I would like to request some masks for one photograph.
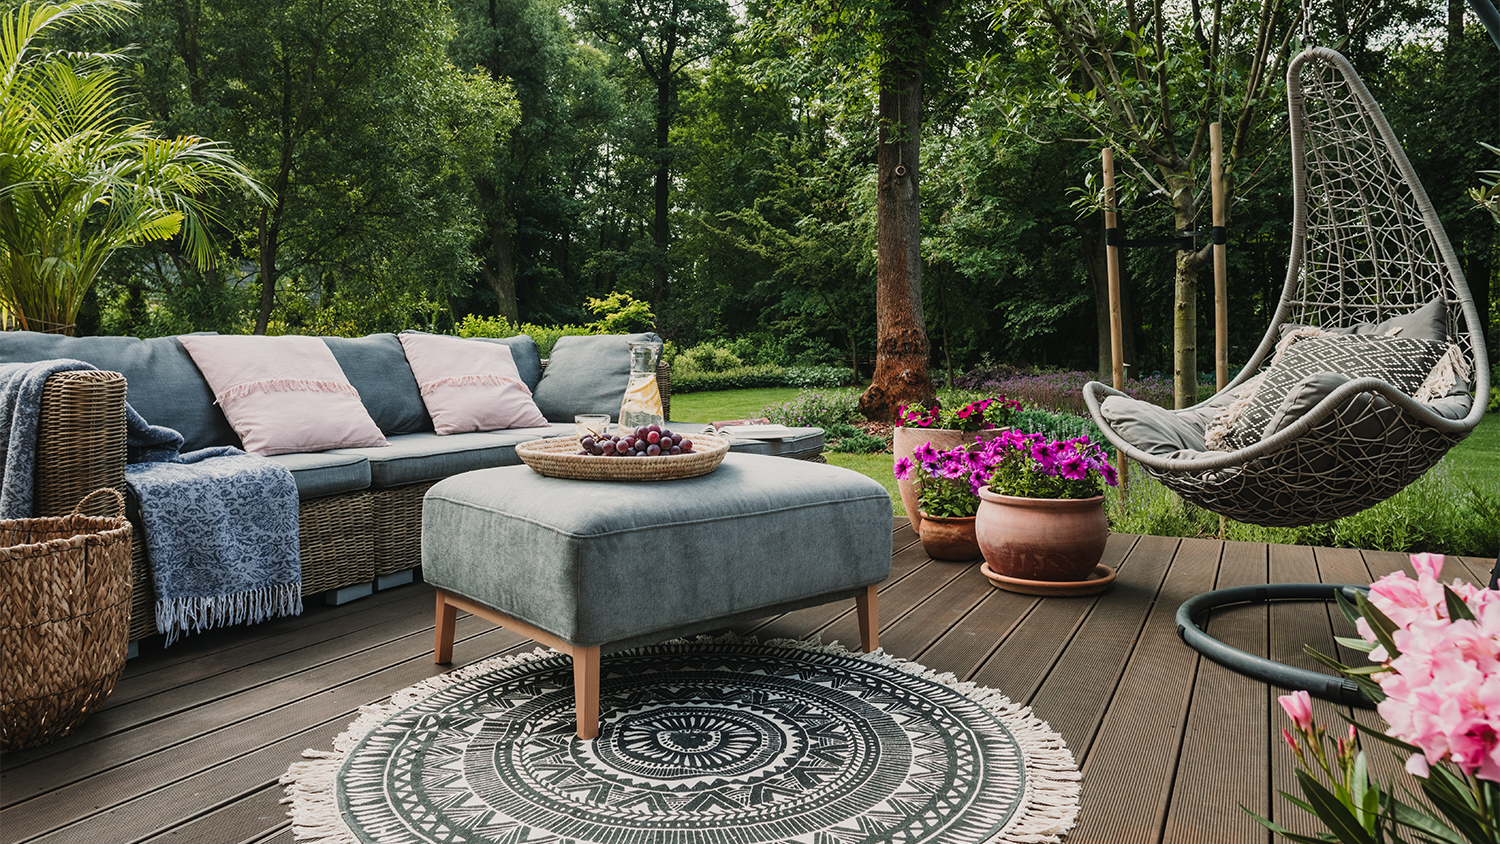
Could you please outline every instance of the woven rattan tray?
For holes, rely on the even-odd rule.
[[[516,451],[523,461],[535,471],[546,476],[581,480],[644,481],[667,480],[695,477],[712,472],[720,463],[730,447],[727,439],[707,434],[694,434],[689,437],[694,445],[693,453],[661,457],[614,457],[578,455],[578,442],[572,435],[524,442],[516,446]]]

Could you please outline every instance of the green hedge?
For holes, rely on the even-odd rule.
[[[717,372],[706,372],[690,368],[672,369],[671,387],[673,394],[682,393],[785,387],[821,388],[828,389],[847,385],[852,379],[851,371],[840,367],[784,367],[768,365],[754,365],[737,367]]]

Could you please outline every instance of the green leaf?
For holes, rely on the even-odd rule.
[[[1399,649],[1395,646],[1392,635],[1399,626],[1370,602],[1365,594],[1361,593],[1356,596],[1360,613],[1366,620],[1377,640],[1387,651],[1388,658],[1393,659],[1400,655]]]
[[[1445,844],[1465,844],[1464,840],[1450,827],[1428,814],[1394,798],[1389,799],[1389,814],[1397,823],[1414,830],[1428,839]]]
[[[1298,834],[1291,831],[1248,809],[1240,803],[1240,808],[1263,826],[1274,833],[1298,844],[1327,844],[1326,839]],[[1311,813],[1311,808],[1293,798],[1285,792],[1280,792],[1283,796],[1295,803],[1299,803]]]
[[[1305,770],[1299,769],[1296,774],[1303,791],[1317,816],[1335,837],[1344,844],[1378,844],[1378,840],[1363,827],[1348,807],[1336,799],[1330,791]]]
[[[1444,593],[1450,620],[1476,620],[1475,616],[1460,597],[1449,586],[1444,586]]]
[[[1367,653],[1371,652],[1375,647],[1375,643],[1370,642],[1362,638],[1346,637],[1337,637],[1336,635],[1335,639],[1337,643],[1347,648]]]

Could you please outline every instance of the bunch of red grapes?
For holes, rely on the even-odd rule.
[[[666,456],[693,453],[693,444],[690,439],[654,424],[640,427],[622,436],[611,435],[585,436],[579,442],[581,455],[636,457]]]

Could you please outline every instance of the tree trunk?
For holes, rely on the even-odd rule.
[[[657,84],[656,144],[657,166],[654,179],[654,200],[653,241],[656,251],[656,286],[652,298],[653,308],[658,308],[667,295],[668,269],[670,176],[669,169],[669,136],[671,120],[671,87],[672,75],[668,58]]]
[[[1174,407],[1184,408],[1197,404],[1197,288],[1199,272],[1205,260],[1197,251],[1180,250],[1176,253],[1173,320],[1173,335]],[[1196,212],[1196,199],[1191,172],[1185,167],[1180,170],[1163,169],[1167,186],[1173,197],[1174,227],[1178,233],[1193,229]]]
[[[877,335],[876,366],[872,383],[859,400],[859,409],[870,421],[893,422],[899,406],[916,402],[930,403],[936,396],[929,371],[930,348],[921,303],[920,209],[918,168],[923,86],[922,68],[919,61],[890,59],[882,68],[880,81],[877,210]],[[914,48],[907,55],[923,52]]]

